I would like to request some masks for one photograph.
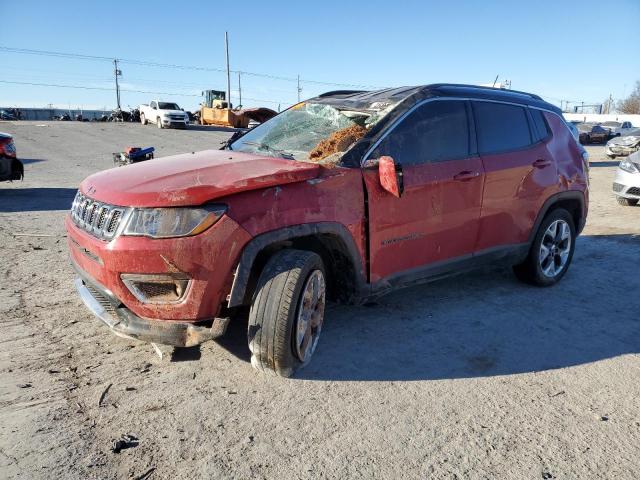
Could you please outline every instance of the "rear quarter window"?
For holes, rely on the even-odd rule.
[[[518,106],[498,103],[474,101],[473,106],[475,118],[478,143],[478,149],[480,153],[494,153],[525,148],[532,143],[529,125],[525,108]]]
[[[539,110],[531,108],[530,111],[534,126],[534,130],[536,134],[538,140],[543,140],[547,138],[550,134],[550,130],[546,120],[543,112]]]

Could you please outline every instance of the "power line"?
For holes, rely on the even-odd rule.
[[[22,85],[39,86],[63,88],[106,91],[113,92],[113,88],[103,87],[95,87],[76,85],[55,84],[47,83],[26,82],[14,81],[0,80],[0,83],[9,84]],[[164,92],[130,89],[120,88],[121,92],[139,93],[161,95],[171,95],[189,97],[200,97],[200,94],[192,94],[173,92]],[[276,104],[289,104],[294,102],[281,101],[258,99],[259,98],[244,97],[245,99],[260,102]]]
[[[275,75],[264,73],[241,70],[230,70],[230,72],[251,76],[276,80],[292,82],[299,82],[310,84],[356,88],[370,88],[379,89],[383,87],[372,85],[352,84],[332,82]],[[12,53],[59,57],[84,60],[105,61],[113,62],[114,57],[108,57],[55,51],[28,49],[0,46],[0,51]],[[217,72],[226,73],[226,69],[191,65],[186,65],[162,63],[132,59],[118,58],[118,62],[127,64],[151,67]]]

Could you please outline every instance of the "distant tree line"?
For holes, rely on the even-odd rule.
[[[617,109],[619,113],[628,114],[640,114],[640,81],[637,81],[634,89],[628,97],[619,101],[618,100]]]

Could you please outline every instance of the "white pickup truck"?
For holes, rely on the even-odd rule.
[[[166,102],[154,100],[147,104],[143,104],[139,106],[141,124],[145,125],[150,122],[156,124],[158,128],[179,127],[185,128],[189,121],[188,114],[181,109],[176,103]]]

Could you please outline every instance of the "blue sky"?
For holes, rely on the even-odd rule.
[[[513,88],[538,93],[557,105],[560,99],[602,103],[611,93],[616,100],[629,93],[640,76],[640,0],[567,1],[375,1],[270,2],[249,0],[242,2],[48,1],[0,0],[0,47],[55,51],[174,64],[224,69],[224,30],[229,30],[232,69],[292,78],[302,76],[303,98],[340,87],[305,82],[309,80],[385,87],[443,82],[491,84],[496,76],[511,80]],[[41,106],[48,104],[113,108],[113,66],[108,62],[0,52],[0,81],[82,86],[106,90],[89,90],[0,83],[0,105]],[[122,91],[122,106],[142,104],[155,97],[176,101],[189,110],[200,102],[199,93],[206,88],[226,89],[225,74],[220,72],[136,65],[123,62],[122,89],[167,93],[162,95]],[[296,81],[242,75],[243,105],[285,106],[297,100]],[[237,75],[232,75],[233,101],[237,103]]]

